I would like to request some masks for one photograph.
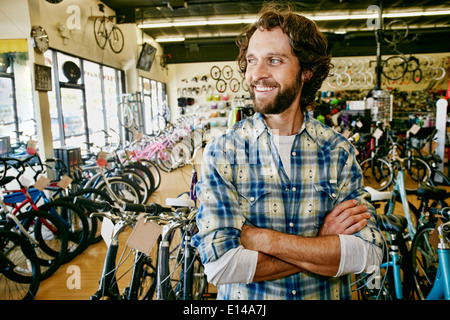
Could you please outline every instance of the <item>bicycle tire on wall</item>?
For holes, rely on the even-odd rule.
[[[93,27],[94,29],[94,37],[98,46],[103,50],[106,46],[107,42],[106,33],[106,29],[105,18],[103,17],[97,17],[94,21]]]

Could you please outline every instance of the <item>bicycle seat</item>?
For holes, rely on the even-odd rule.
[[[395,214],[391,214],[387,215],[381,214],[382,215],[378,215],[378,220],[380,227],[381,230],[384,231],[391,233],[402,233],[405,229],[407,225],[407,221],[405,217],[400,215]]]
[[[195,202],[191,199],[190,198],[188,194],[184,193],[184,194],[180,196],[177,198],[167,198],[166,200],[166,204],[167,206],[176,207],[195,207]]]
[[[434,187],[426,185],[424,185],[417,189],[417,196],[437,200],[442,200],[447,199],[449,195],[445,189],[441,188]]]
[[[389,191],[379,191],[371,187],[367,186],[364,188],[370,193],[371,197],[371,201],[377,201],[388,200],[392,197],[392,193]]]

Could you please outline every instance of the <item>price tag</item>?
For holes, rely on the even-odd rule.
[[[30,155],[35,155],[36,153],[36,149],[37,141],[30,139],[27,144],[26,153]]]
[[[59,188],[65,189],[70,185],[73,180],[73,179],[66,175],[65,174],[57,184]]]
[[[414,135],[418,133],[418,131],[422,128],[419,125],[415,124],[408,130],[408,131]]]
[[[377,128],[374,133],[373,136],[374,138],[378,139],[382,136],[383,132],[381,129]]]
[[[97,157],[97,164],[101,167],[102,167],[106,166],[107,162],[107,153],[104,151],[100,151]]]
[[[141,217],[136,224],[129,237],[126,244],[131,247],[149,256],[151,250],[155,244],[159,236],[161,235],[163,227],[151,221],[146,221],[146,219]]]
[[[47,178],[43,176],[40,176],[36,182],[33,185],[35,188],[41,191],[43,191],[47,186],[50,182],[51,181]]]

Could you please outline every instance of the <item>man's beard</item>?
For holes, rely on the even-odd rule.
[[[255,98],[254,85],[273,86],[279,88],[279,84],[275,82],[275,85],[267,83],[262,82],[258,83],[257,82],[250,84],[249,89],[250,95],[254,103],[254,110],[262,114],[279,114],[283,112],[290,107],[297,96],[301,87],[301,76],[298,76],[296,81],[275,96],[275,98],[269,101],[262,101]]]

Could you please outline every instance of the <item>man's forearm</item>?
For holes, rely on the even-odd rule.
[[[302,271],[302,269],[294,265],[281,260],[258,251],[258,258],[255,273],[253,278],[253,282],[261,281],[270,280],[276,279],[288,276],[292,274],[297,273]]]
[[[245,236],[240,238],[245,248],[257,251],[276,258],[294,266],[302,270],[307,270],[319,274],[329,276],[333,276],[338,272],[341,253],[339,236],[335,235],[331,236],[308,237],[286,234],[272,230],[245,226]]]

